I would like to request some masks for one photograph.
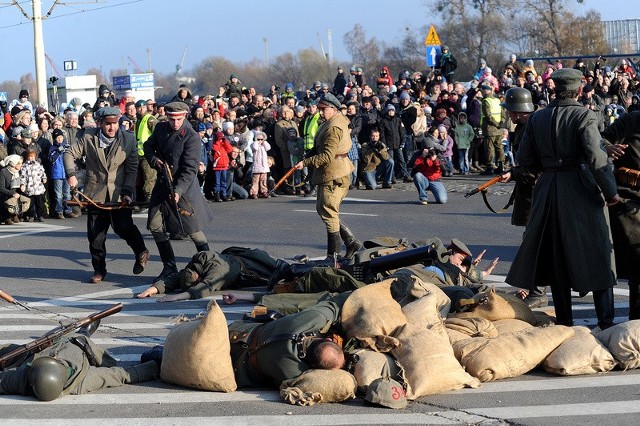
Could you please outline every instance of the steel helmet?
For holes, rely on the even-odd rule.
[[[534,112],[535,110],[532,100],[532,96],[530,91],[524,88],[515,87],[509,89],[505,94],[505,99],[501,106],[511,112],[522,112],[527,113]]]
[[[34,394],[39,400],[46,401],[50,401],[59,397],[62,393],[68,378],[68,371],[66,366],[54,358],[45,356],[34,360],[28,372],[28,382],[32,389]]]

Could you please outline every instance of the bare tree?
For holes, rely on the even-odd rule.
[[[358,65],[365,69],[370,69],[372,63],[377,63],[380,52],[380,48],[378,43],[375,38],[367,39],[363,26],[359,23],[354,25],[353,29],[345,34],[343,39],[347,52],[351,55],[353,63]]]

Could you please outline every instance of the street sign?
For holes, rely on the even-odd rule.
[[[63,62],[63,66],[65,71],[73,71],[77,70],[77,62],[72,60],[68,60],[70,61],[65,61]]]
[[[440,46],[441,42],[437,33],[434,26],[432,25],[431,24],[427,38],[426,37],[424,45],[436,45]]]
[[[7,99],[7,92],[0,92],[0,101],[5,101],[6,103]]]
[[[437,65],[437,58],[439,58],[441,54],[441,50],[440,45],[427,45],[426,48],[426,63],[428,67],[433,67]]]

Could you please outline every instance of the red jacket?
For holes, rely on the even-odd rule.
[[[233,147],[224,137],[215,141],[212,147],[213,170],[227,170],[229,167],[229,155],[231,152]]]
[[[422,173],[429,181],[433,181],[441,179],[442,173],[440,166],[440,162],[436,159],[437,160],[432,160],[428,157],[424,157],[420,155],[415,161],[414,166],[414,171]]]

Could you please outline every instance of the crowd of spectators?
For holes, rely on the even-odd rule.
[[[545,108],[555,97],[551,72],[565,66],[561,61],[536,65],[532,60],[520,61],[513,54],[505,64],[489,64],[482,58],[477,72],[469,83],[455,80],[457,61],[446,46],[442,46],[443,54],[435,68],[424,72],[403,69],[395,79],[388,67],[381,68],[375,81],[368,82],[361,67],[353,66],[347,71],[340,66],[332,83],[314,81],[308,90],[297,90],[293,83],[286,83],[283,89],[274,84],[265,94],[242,82],[236,74],[232,74],[216,95],[196,95],[184,84],[169,101],[182,101],[190,107],[189,120],[202,139],[199,180],[204,194],[211,201],[220,202],[251,198],[269,198],[274,184],[291,166],[314,150],[313,138],[321,122],[316,103],[323,94],[331,92],[342,102],[342,112],[349,118],[353,145],[348,155],[356,167],[352,179],[352,187],[361,189],[390,188],[399,181],[413,182],[418,190],[420,203],[427,204],[425,189],[432,190],[436,202],[446,202],[446,190],[441,179],[457,174],[500,171],[514,160],[512,155],[506,155],[505,164],[487,164],[488,158],[504,158],[505,152],[489,154],[483,124],[487,114],[482,105],[482,97],[501,97],[510,87],[522,87],[530,90],[536,108]],[[44,217],[62,218],[78,216],[79,212],[65,205],[70,196],[64,172],[58,165],[61,151],[81,137],[84,129],[97,126],[92,115],[103,106],[118,106],[121,111],[120,126],[123,131],[134,132],[140,145],[153,129],[154,124],[165,119],[163,103],[148,99],[136,99],[133,91],[127,91],[118,100],[108,86],[101,85],[94,106],[73,98],[60,116],[30,103],[28,91],[23,89],[11,103],[1,105],[0,138],[2,221],[8,224],[26,220],[40,220]],[[597,113],[601,130],[623,112],[640,109],[639,79],[633,62],[628,58],[610,66],[600,57],[588,67],[581,58],[567,65],[580,70],[584,76],[580,102]],[[297,171],[277,193],[314,196],[315,190],[307,177],[312,170]],[[504,113],[500,126],[503,132],[501,149],[509,148],[509,133],[515,127]],[[24,167],[34,156],[45,170],[38,185],[27,180],[41,175],[25,171],[34,167]],[[139,200],[146,199],[151,176],[139,171]],[[46,188],[47,197],[37,193],[41,185]]]

